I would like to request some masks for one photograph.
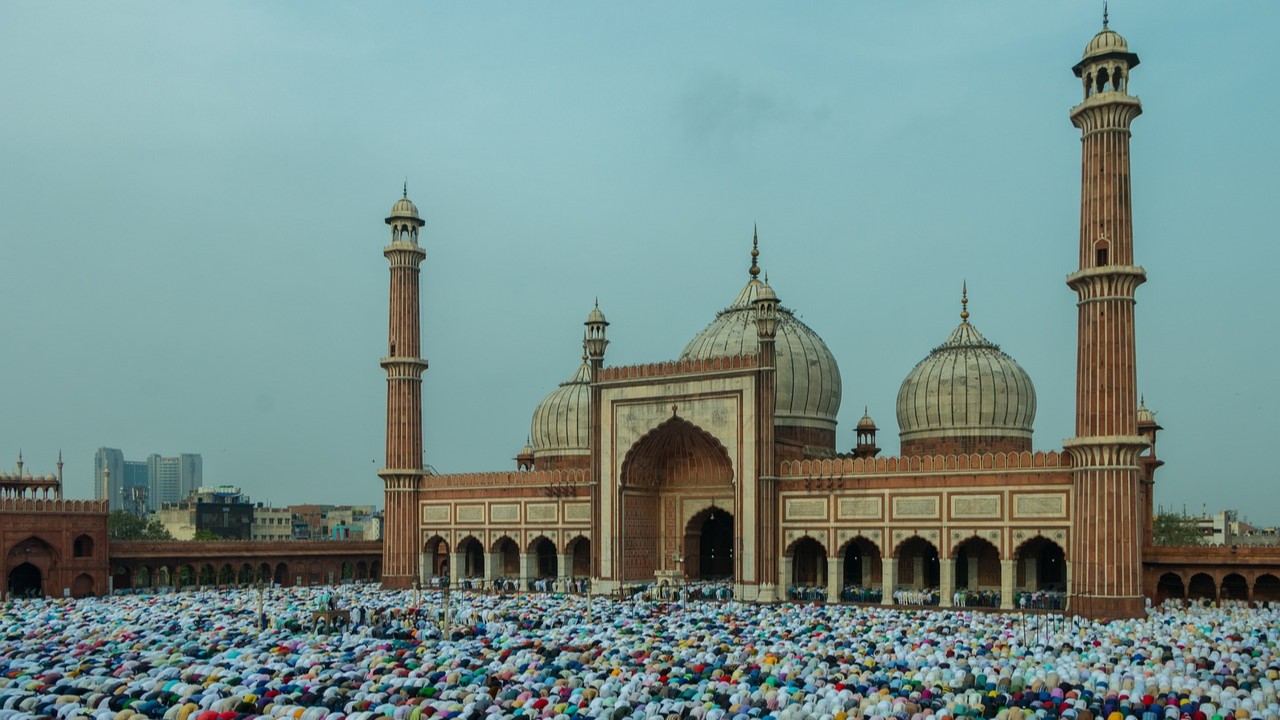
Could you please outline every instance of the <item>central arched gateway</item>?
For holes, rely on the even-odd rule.
[[[620,476],[619,514],[622,530],[616,550],[625,582],[651,582],[656,576],[727,579],[735,575],[737,536],[734,521],[736,508],[733,465],[725,448],[713,435],[675,414],[639,439],[624,458]]]
[[[704,580],[731,580],[734,576],[734,519],[732,514],[722,509],[713,506],[693,516],[686,527],[684,546],[684,576],[689,579]]]

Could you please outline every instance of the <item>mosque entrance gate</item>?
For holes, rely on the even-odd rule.
[[[653,582],[655,578],[728,579],[736,575],[735,493],[732,464],[724,447],[709,433],[675,414],[642,437],[627,454],[621,472],[622,535],[621,544],[625,582]]]

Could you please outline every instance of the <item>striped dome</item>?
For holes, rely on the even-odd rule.
[[[965,319],[951,334],[946,342],[936,348],[910,372],[900,387],[896,408],[901,440],[906,441],[929,438],[988,437],[1031,438],[1036,406],[1035,390],[1029,376],[1014,360],[985,338]]]
[[[823,340],[788,309],[779,306],[776,339],[776,383],[775,424],[781,426],[814,427],[834,430],[842,393],[840,373],[835,359]],[[691,340],[680,355],[681,360],[756,354],[759,350],[753,303],[766,286],[753,276],[729,307],[719,312],[715,320]]]
[[[550,393],[535,409],[531,427],[531,437],[535,459],[552,456],[577,455],[588,455],[589,449],[590,369],[584,356],[583,362],[571,377]]]

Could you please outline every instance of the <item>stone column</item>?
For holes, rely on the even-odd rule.
[[[449,570],[449,575],[450,585],[455,588],[459,587],[459,581],[464,575],[465,553],[455,552],[450,555],[449,561],[450,565]]]
[[[1037,557],[1025,558],[1024,567],[1025,582],[1024,587],[1029,590],[1034,590],[1039,587],[1038,576],[1038,566]]]
[[[1010,610],[1015,608],[1014,601],[1014,591],[1016,576],[1016,561],[1012,560],[1001,560],[1001,609]]]
[[[563,586],[567,589],[565,582],[572,577],[572,570],[573,556],[570,554],[561,554],[557,556],[557,576]]]
[[[502,553],[486,553],[484,578],[486,582],[486,587],[491,588],[494,580],[501,576],[503,557]]]
[[[777,580],[778,591],[776,600],[790,600],[789,590],[792,584],[793,570],[793,557],[784,555],[779,560],[779,570],[780,576]]]
[[[897,568],[898,558],[882,558],[882,591],[883,593],[882,604],[886,605],[890,605],[894,604],[893,594],[896,584]]]
[[[872,571],[873,565],[871,557],[865,555],[861,557],[861,584],[865,587],[872,587],[874,584],[874,579],[872,576]]]
[[[535,577],[536,571],[537,558],[536,554],[530,553],[521,553],[520,558],[520,566],[519,591],[529,591],[529,581]]]
[[[940,580],[940,607],[952,607],[953,605],[955,562],[952,558],[941,557],[939,570]]]
[[[966,589],[973,590],[978,590],[980,587],[980,567],[979,558],[975,557],[970,557],[966,559],[968,567],[966,582]]]
[[[834,603],[841,601],[841,593],[843,586],[843,582],[845,559],[841,556],[831,556],[827,558],[827,602]]]
[[[924,587],[924,558],[921,556],[913,558],[913,566],[912,587],[918,589]]]

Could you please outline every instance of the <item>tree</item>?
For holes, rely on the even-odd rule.
[[[223,539],[222,537],[207,529],[198,529],[195,533],[192,539],[195,541],[219,541]]]
[[[1194,519],[1183,514],[1175,513],[1161,513],[1154,517],[1153,526],[1154,544],[1158,546],[1194,546],[1203,544],[1203,538],[1200,533]]]
[[[165,541],[174,539],[167,529],[157,520],[149,520],[134,515],[126,511],[118,510],[110,513],[108,517],[108,524],[109,538],[114,541]]]

